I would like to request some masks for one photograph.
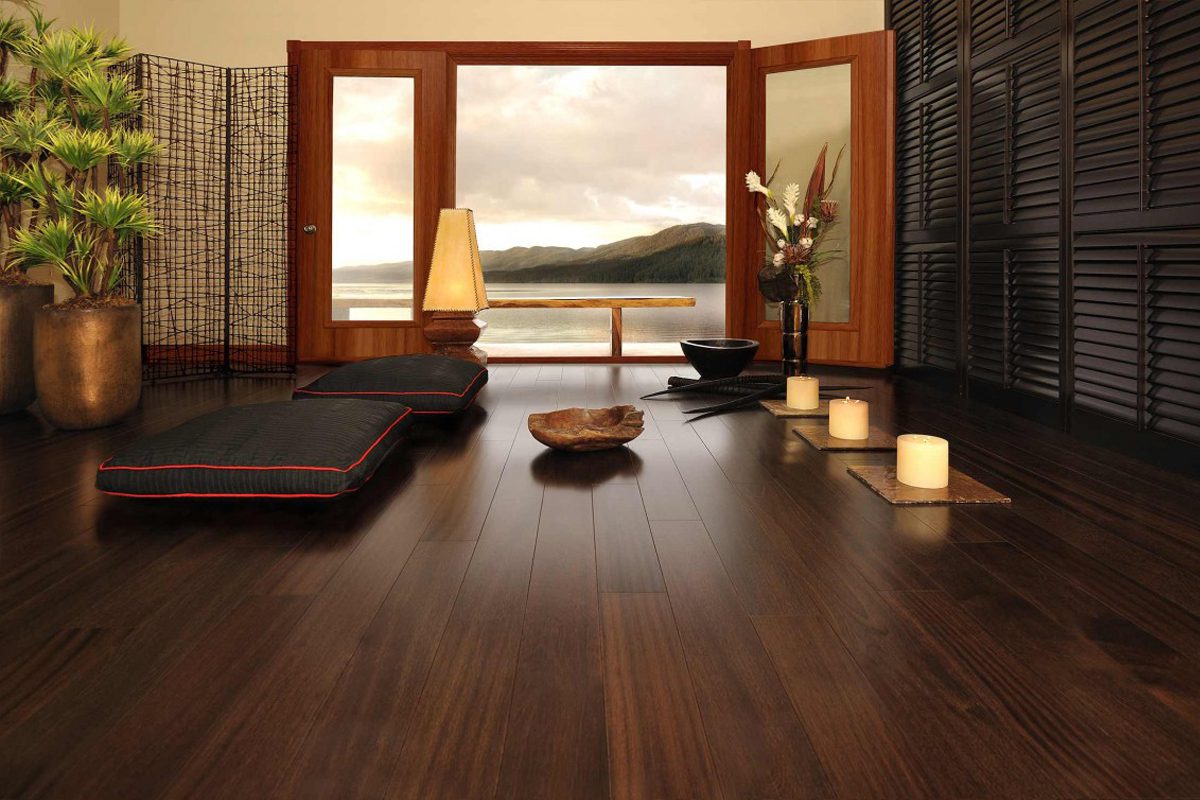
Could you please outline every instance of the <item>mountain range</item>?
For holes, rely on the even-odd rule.
[[[650,235],[635,237],[589,248],[545,247],[516,247],[498,251],[480,251],[485,279],[499,283],[721,283],[725,276],[725,227],[703,222],[669,227]],[[390,283],[398,279],[412,279],[412,262],[340,267],[335,270],[338,283]]]

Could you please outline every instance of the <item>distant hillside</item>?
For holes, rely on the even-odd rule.
[[[481,257],[485,278],[496,282],[505,283],[716,283],[725,281],[725,226],[705,223],[672,226],[651,235],[631,238],[591,248],[539,247],[516,247],[501,251],[481,251]],[[412,262],[394,264],[344,267],[335,271],[339,283],[377,283],[412,278]]]

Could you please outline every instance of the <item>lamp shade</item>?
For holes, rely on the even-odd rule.
[[[440,210],[439,220],[429,274],[424,296],[423,309],[427,311],[456,311],[475,312],[488,308],[472,211],[468,209],[449,208]]]

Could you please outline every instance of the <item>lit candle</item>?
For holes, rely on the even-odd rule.
[[[945,488],[949,481],[948,450],[948,441],[943,438],[919,434],[905,434],[897,437],[897,480],[901,483],[915,487],[932,489]]]
[[[787,378],[786,387],[786,405],[791,408],[809,410],[818,408],[820,403],[819,394],[819,381],[816,377],[804,376],[792,376]]]
[[[835,438],[853,440],[864,440],[869,438],[869,403],[865,400],[848,398],[831,401],[829,408],[829,435]]]

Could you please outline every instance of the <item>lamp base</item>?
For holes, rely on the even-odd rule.
[[[424,328],[424,333],[436,354],[471,361],[482,366],[487,366],[486,352],[474,346],[486,324],[471,312],[433,312]]]

